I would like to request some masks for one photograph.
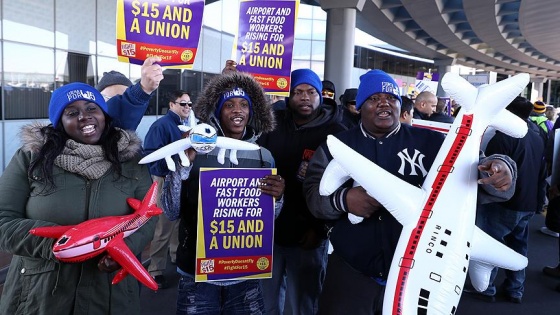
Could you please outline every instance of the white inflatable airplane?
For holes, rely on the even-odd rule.
[[[475,226],[479,153],[481,137],[489,125],[511,136],[523,137],[527,131],[526,123],[504,108],[518,95],[529,82],[529,75],[521,74],[491,85],[476,88],[458,75],[447,73],[442,80],[442,87],[463,106],[445,140],[421,188],[409,184],[387,172],[350,148],[333,136],[328,135],[327,144],[333,158],[324,172],[320,185],[320,194],[329,195],[351,178],[366,190],[368,194],[377,200],[404,226],[395,252],[388,278],[384,299],[383,314],[403,315],[418,314],[455,314],[468,270],[473,286],[479,291],[485,290],[489,283],[490,272],[495,266],[512,270],[521,270],[527,266],[527,259],[495,240]]]
[[[175,164],[171,156],[177,154],[179,155],[182,165],[187,167],[191,164],[184,151],[191,147],[201,153],[207,153],[211,151],[216,147],[220,148],[218,155],[218,162],[222,164],[225,162],[225,153],[228,148],[230,151],[230,161],[234,164],[238,165],[237,154],[237,150],[258,150],[259,146],[252,143],[227,137],[217,136],[216,129],[207,124],[202,123],[194,126],[177,126],[184,132],[190,131],[189,137],[171,143],[157,150],[146,156],[139,161],[140,164],[147,164],[161,159],[165,159],[168,168],[171,172],[176,170]]]

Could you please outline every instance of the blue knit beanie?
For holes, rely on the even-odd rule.
[[[316,73],[309,69],[298,69],[291,72],[291,79],[290,90],[292,90],[296,87],[301,84],[306,84],[310,85],[316,89],[319,95],[320,99],[320,104],[324,103],[323,102],[322,93],[322,82]]]
[[[402,98],[401,100],[399,89],[397,84],[393,78],[383,71],[379,70],[371,70],[361,76],[360,77],[360,82],[356,98],[356,109],[360,109],[360,108],[371,95],[378,93],[383,93],[390,94],[394,96],[398,99],[400,104],[402,104]]]
[[[220,119],[220,114],[224,103],[228,100],[234,98],[241,98],[245,99],[248,103],[249,104],[249,108],[250,118],[252,115],[252,104],[251,100],[249,96],[242,88],[238,87],[235,88],[231,90],[227,91],[226,91],[222,94],[218,102],[215,112],[215,117],[219,119]]]
[[[54,91],[51,97],[49,105],[49,118],[54,128],[56,128],[58,124],[63,111],[69,104],[79,100],[83,100],[90,101],[97,104],[105,113],[108,113],[108,107],[103,97],[100,92],[91,86],[84,83],[75,82],[62,86]]]

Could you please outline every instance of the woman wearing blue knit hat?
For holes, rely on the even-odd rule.
[[[324,285],[320,297],[318,314],[381,314],[384,289],[396,246],[401,233],[402,226],[377,200],[368,195],[362,187],[353,187],[354,183],[350,180],[329,196],[320,196],[319,186],[323,173],[332,158],[327,146],[323,144],[318,148],[308,166],[303,188],[307,203],[312,214],[318,218],[331,220],[330,240],[334,249],[329,258]],[[381,70],[372,70],[361,76],[355,106],[360,109],[361,119],[359,126],[334,135],[354,150],[392,174],[415,186],[421,186],[444,140],[444,135],[438,132],[414,127],[399,122],[401,99],[398,86],[393,78]],[[509,167],[501,160],[495,160],[490,157],[482,163],[501,163],[502,171],[496,177],[509,178],[510,184],[512,179]],[[348,213],[364,218],[360,224],[352,224],[348,218]],[[510,197],[513,192],[514,185],[509,185]],[[383,178],[375,179],[383,186]],[[501,159],[509,159],[503,155]]]
[[[141,150],[141,140],[132,132],[127,132],[114,127],[112,119],[107,113],[107,106],[102,95],[91,86],[81,83],[71,83],[54,90],[49,106],[50,125],[33,124],[22,128],[22,146],[16,153],[0,178],[0,235],[7,236],[0,239],[0,249],[13,255],[0,302],[0,314],[140,314],[138,281],[132,277],[127,277],[115,285],[111,284],[113,273],[121,267],[107,255],[77,263],[66,263],[56,260],[52,250],[55,239],[29,235],[31,229],[42,226],[75,225],[89,219],[118,215],[130,214],[132,210],[125,199],[130,197],[142,199],[152,183],[147,167],[138,164]],[[151,220],[125,240],[134,254],[140,254],[153,236],[155,221]]]

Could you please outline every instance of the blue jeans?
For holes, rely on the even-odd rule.
[[[274,245],[272,279],[261,279],[265,307],[267,315],[317,314],[318,308],[318,302],[326,272],[328,242],[325,239],[318,248],[310,250],[306,250],[299,247],[289,247]]]
[[[197,314],[216,315],[221,314],[233,315],[264,314],[264,307],[259,280],[247,280],[233,285],[221,286],[203,282],[195,282],[191,276],[187,276],[181,275],[178,287],[177,308],[177,315],[188,315]]]
[[[529,221],[534,215],[535,211],[515,211],[505,208],[499,204],[494,203],[480,206],[477,211],[476,224],[479,228],[495,239],[501,242],[516,252],[526,257],[528,250],[528,229]],[[525,269],[518,271],[505,270],[506,278],[502,286],[508,296],[513,297],[522,297],[524,292]],[[496,287],[494,283],[498,272],[498,268],[494,268],[491,275],[489,288],[482,294],[494,296],[496,293]]]

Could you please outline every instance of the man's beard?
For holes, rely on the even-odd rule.
[[[292,115],[298,120],[309,120],[309,121],[316,117],[319,110],[319,107],[313,109],[313,111],[308,114],[303,114],[296,110],[292,110]]]

